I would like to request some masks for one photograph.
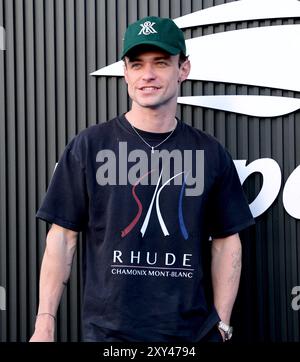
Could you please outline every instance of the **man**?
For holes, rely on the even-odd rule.
[[[183,33],[172,20],[154,17],[147,17],[129,26],[125,34],[123,54],[125,78],[132,104],[129,112],[108,122],[88,128],[70,142],[58,164],[45,198],[36,216],[53,224],[47,236],[47,244],[41,268],[40,285],[40,302],[32,341],[54,341],[55,317],[63,290],[69,278],[73,256],[76,248],[78,232],[86,232],[86,241],[83,245],[83,337],[85,341],[180,342],[221,341],[231,338],[230,316],[238,289],[241,267],[241,246],[238,231],[254,223],[234,166],[230,156],[214,138],[187,125],[175,117],[180,84],[187,79],[190,69]]]

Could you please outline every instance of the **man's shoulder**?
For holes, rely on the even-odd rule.
[[[189,138],[192,137],[199,141],[202,145],[214,147],[219,148],[219,147],[223,148],[223,147],[218,139],[214,136],[206,132],[188,124],[184,123],[185,130],[187,133]]]
[[[227,165],[231,164],[232,157],[228,149],[214,136],[210,134],[205,131],[201,130],[189,125],[185,124],[185,138],[188,140],[189,144],[193,144],[196,145],[197,149],[204,150],[205,152],[206,158],[210,160],[210,164],[214,164],[223,167],[224,164]]]
[[[66,148],[67,151],[71,151],[72,153],[77,155],[80,154],[86,154],[87,150],[92,150],[102,144],[105,140],[109,140],[116,126],[117,118],[110,119],[111,120],[96,124],[88,127],[81,131],[71,139]]]
[[[77,134],[76,138],[83,139],[85,138],[90,139],[97,137],[102,134],[103,135],[109,133],[107,132],[111,132],[112,128],[114,128],[117,120],[117,117],[116,117],[112,119],[111,120],[98,123],[94,125],[92,125],[81,131]]]

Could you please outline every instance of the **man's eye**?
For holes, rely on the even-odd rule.
[[[168,64],[164,61],[161,61],[157,62],[157,65],[161,67],[163,67],[167,65]]]
[[[132,69],[136,69],[140,68],[141,65],[138,63],[133,63],[131,66]]]

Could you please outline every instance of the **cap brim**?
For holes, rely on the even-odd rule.
[[[122,60],[128,53],[129,52],[135,48],[142,47],[140,46],[147,45],[152,45],[172,55],[176,55],[180,53],[181,51],[182,50],[168,45],[164,43],[157,41],[144,41],[137,44],[134,44],[125,50],[124,51],[121,57]]]

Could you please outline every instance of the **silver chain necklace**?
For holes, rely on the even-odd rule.
[[[129,122],[131,126],[134,131],[143,142],[150,148],[151,148],[151,153],[154,153],[154,149],[158,147],[162,144],[169,139],[175,130],[177,125],[177,121],[176,120],[176,124],[174,128],[168,136],[162,141],[158,144],[154,146],[151,146],[139,133],[133,125]]]

